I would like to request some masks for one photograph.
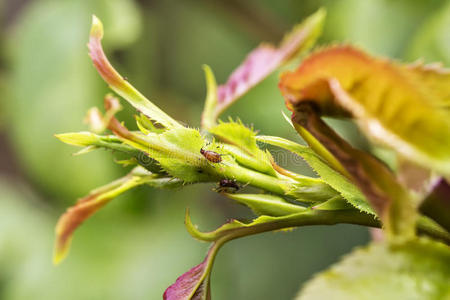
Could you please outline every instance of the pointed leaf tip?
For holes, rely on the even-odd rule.
[[[101,22],[97,17],[93,16],[93,19],[88,46],[89,50],[89,54],[95,67],[105,82],[109,84],[110,88],[126,100],[133,106],[151,119],[167,128],[181,127],[183,126],[173,119],[151,102],[135,88],[122,76],[115,69],[111,64],[105,54],[102,47],[101,40],[103,36],[103,26]]]
[[[90,34],[90,36],[95,38],[98,39],[102,39],[103,37],[103,25],[99,18],[94,15],[92,15],[92,24]]]
[[[218,104],[216,108],[215,115],[217,117],[229,106],[281,66],[309,49],[315,42],[321,34],[326,14],[326,10],[322,8],[315,13],[293,28],[291,32],[286,35],[278,47],[268,44],[262,44],[251,52],[248,55],[238,68],[233,71],[226,83],[218,86]]]
[[[60,140],[61,141],[67,144],[77,146],[83,146],[81,147],[89,146],[93,144],[99,140],[98,136],[90,132],[76,132],[78,133],[73,133],[55,134],[54,136]]]
[[[216,108],[218,102],[217,89],[217,85],[216,80],[214,74],[212,70],[208,65],[204,64],[202,67],[204,71],[205,75],[206,82],[207,92],[204,109],[202,115],[202,128],[208,129],[216,125],[216,117],[214,112]]]
[[[163,300],[205,300],[210,299],[210,286],[209,282],[210,278],[209,274],[211,269],[208,266],[214,258],[213,249],[215,248],[212,248],[203,262],[196,266],[192,268],[181,276],[177,278],[176,282],[174,283],[166,289],[163,295]]]
[[[67,255],[69,250],[72,238],[75,231],[83,222],[94,214],[113,199],[119,195],[132,188],[139,185],[148,183],[152,181],[154,178],[147,173],[140,175],[136,172],[140,171],[139,167],[134,169],[127,175],[112,182],[93,191],[88,195],[78,200],[74,206],[68,208],[65,213],[61,215],[55,229],[55,244],[53,261],[55,265],[60,263]]]

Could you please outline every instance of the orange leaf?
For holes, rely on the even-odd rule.
[[[450,175],[450,72],[435,65],[424,66],[419,64],[404,65],[385,59],[376,58],[350,46],[335,46],[316,52],[305,59],[296,71],[283,73],[279,86],[290,109],[294,110],[297,105],[306,101],[314,102],[322,115],[353,117],[367,135],[375,140],[391,147],[407,158],[442,174]]]
[[[146,183],[149,180],[153,179],[153,175],[141,176],[133,174],[134,170],[139,170],[139,166],[127,175],[91,192],[89,195],[78,200],[76,204],[68,209],[59,219],[55,229],[56,238],[55,243],[54,264],[58,264],[60,262],[67,256],[74,231],[88,218],[118,195],[138,185]]]

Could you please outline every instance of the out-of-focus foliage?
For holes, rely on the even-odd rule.
[[[450,256],[446,245],[423,239],[418,239],[399,246],[373,243],[366,247],[355,251],[350,255],[346,256],[344,260],[333,266],[328,270],[316,276],[312,281],[308,282],[297,299],[304,300],[337,299],[335,300],[372,299],[376,294],[376,298],[389,300],[400,299],[449,299],[450,291],[448,287],[448,280],[450,276]]]
[[[112,25],[113,32],[108,42],[112,48],[122,47],[134,41],[139,33],[140,17],[137,7],[131,2],[119,0],[109,1],[62,1],[43,0],[30,2],[8,33],[8,50],[11,67],[8,82],[11,97],[5,102],[8,122],[14,125],[9,128],[15,151],[20,163],[24,166],[35,182],[58,197],[69,196],[76,197],[81,189],[85,190],[101,184],[110,179],[117,172],[110,162],[110,157],[96,154],[76,160],[67,159],[72,152],[63,146],[53,137],[55,130],[70,130],[79,126],[80,120],[94,99],[101,99],[105,88],[97,81],[90,62],[86,54],[86,32],[89,28],[89,24],[80,20],[88,20],[93,12],[103,15],[107,23]]]
[[[189,237],[183,226],[184,207],[193,206],[206,227],[214,228],[220,225],[216,220],[238,214],[247,219],[249,214],[210,191],[211,186],[171,192],[153,192],[146,188],[127,194],[89,221],[91,225],[80,230],[70,261],[57,268],[51,266],[53,227],[64,208],[54,203],[70,203],[88,190],[126,173],[121,167],[114,167],[109,156],[99,152],[71,158],[72,149],[58,142],[52,135],[57,132],[80,130],[81,120],[88,108],[100,104],[107,87],[96,74],[87,55],[86,38],[92,14],[98,15],[109,29],[104,44],[116,67],[160,107],[178,120],[198,125],[205,92],[201,65],[207,63],[214,69],[218,82],[225,82],[228,75],[262,39],[276,44],[287,29],[323,5],[329,10],[323,41],[353,41],[374,53],[412,60],[422,57],[428,62],[439,60],[449,63],[448,24],[450,17],[449,3],[445,0],[421,1],[394,0],[370,1],[342,0],[270,1],[191,1],[31,0],[25,1],[8,0],[0,2],[0,48],[0,172],[12,172],[8,179],[0,178],[0,299],[36,299],[36,295],[46,299],[159,299],[166,287],[195,261],[201,261],[203,247]],[[303,228],[290,234],[270,233],[230,243],[217,258],[212,289],[216,299],[291,299],[297,291],[299,282],[309,279],[311,274],[324,269],[354,245],[366,243],[366,231],[349,225],[329,228]],[[273,74],[246,95],[224,117],[238,114],[245,124],[253,124],[265,134],[286,136],[294,140],[297,136],[282,117],[274,118],[274,113],[283,109],[283,100],[277,88],[278,74]],[[344,136],[362,147],[368,147],[354,127],[344,122],[333,122]],[[295,165],[302,171],[306,170],[304,164],[282,151],[272,154],[286,165]],[[12,181],[27,181],[33,192]]]

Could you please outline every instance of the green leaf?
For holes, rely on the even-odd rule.
[[[326,148],[339,162],[348,172],[352,181],[366,197],[370,204],[382,221],[390,239],[394,238],[398,240],[402,240],[412,238],[415,234],[415,226],[417,215],[417,209],[418,197],[403,186],[389,168],[370,154],[355,148],[343,139],[319,117],[318,112],[315,106],[308,102],[304,102],[296,106],[292,118],[295,129],[302,135],[307,133],[314,137],[315,140]]]
[[[79,155],[91,152],[92,151],[101,148],[109,150],[121,152],[129,155],[139,164],[151,172],[160,174],[164,173],[161,168],[155,160],[151,158],[144,152],[134,148],[124,143],[117,137],[112,135],[108,136],[97,135],[90,132],[80,132],[76,133],[71,133],[57,134],[54,136],[63,142],[72,145],[86,147],[74,154],[75,155]]]
[[[251,129],[244,126],[240,120],[235,122],[230,120],[230,122],[220,122],[220,124],[209,129],[212,134],[220,140],[227,144],[233,145],[231,146],[224,145],[224,149],[233,154],[233,156],[237,162],[245,166],[269,175],[275,176],[276,173],[271,164],[270,158],[265,151],[258,148],[256,141],[256,133]]]
[[[55,134],[55,137],[67,144],[75,146],[80,146],[85,147],[93,145],[98,142],[100,141],[100,136],[90,132],[76,132],[71,133]]]
[[[251,208],[253,212],[257,215],[279,216],[283,216],[292,214],[304,211],[306,208],[288,202],[284,199],[278,196],[267,194],[240,194],[222,193],[232,199],[238,202]]]
[[[208,65],[204,65],[203,67],[205,74],[207,88],[207,92],[204,109],[202,115],[201,123],[202,129],[208,129],[216,125],[215,109],[218,101],[217,96],[217,85],[215,77],[211,69]]]
[[[358,188],[345,177],[331,167],[320,157],[309,148],[307,147],[279,137],[265,136],[258,136],[256,140],[269,144],[280,147],[298,155],[304,159],[319,176],[326,183],[341,194],[343,198],[347,200],[352,205],[361,211],[374,215],[376,214],[367,201],[365,197]]]
[[[391,300],[404,299],[450,299],[449,283],[450,273],[450,251],[447,246],[427,239],[418,239],[399,245],[377,244],[373,243],[367,247],[355,251],[325,272],[321,273],[305,285],[296,299],[301,300],[329,299],[338,300],[343,299],[347,300],[356,299],[360,300],[381,299]]]
[[[221,143],[208,143],[203,139],[198,130],[182,127],[168,130],[161,134],[151,133],[145,135],[139,132],[131,132],[114,119],[112,124],[110,124],[110,128],[116,135],[120,136],[120,140],[138,150],[145,152],[150,157],[158,161],[165,171],[173,176],[181,179],[188,183],[197,182],[219,181],[220,179],[231,178],[243,184],[249,184],[254,186],[283,196],[287,187],[292,182],[285,179],[267,175],[241,166],[237,163],[234,158],[228,154]],[[210,161],[200,153],[201,149],[214,152],[220,156],[220,161],[216,162]]]
[[[199,172],[200,168],[204,168],[208,169],[208,165],[204,158],[200,153],[200,149],[205,146],[205,141],[197,130],[189,128],[179,128],[169,130],[157,136],[156,145],[166,148],[164,152],[160,151],[153,152],[150,150],[150,156],[157,160],[166,171],[173,176],[188,182],[202,181],[208,178],[204,173]]]

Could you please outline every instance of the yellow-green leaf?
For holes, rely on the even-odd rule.
[[[280,88],[290,108],[294,110],[301,103],[306,101],[313,102],[322,115],[337,116],[352,116],[367,135],[376,141],[389,146],[407,158],[442,174],[450,175],[450,74],[448,70],[436,66],[404,65],[385,59],[373,57],[360,50],[350,46],[335,46],[318,51],[305,59],[296,71],[283,74],[280,83]]]
[[[320,300],[324,299],[343,300],[369,300],[382,299],[386,300],[409,299],[436,299],[450,299],[449,279],[450,275],[450,251],[447,245],[425,239],[417,239],[401,245],[375,244],[373,243],[367,247],[359,249],[348,255],[340,262],[308,282],[298,295],[297,300]]]

